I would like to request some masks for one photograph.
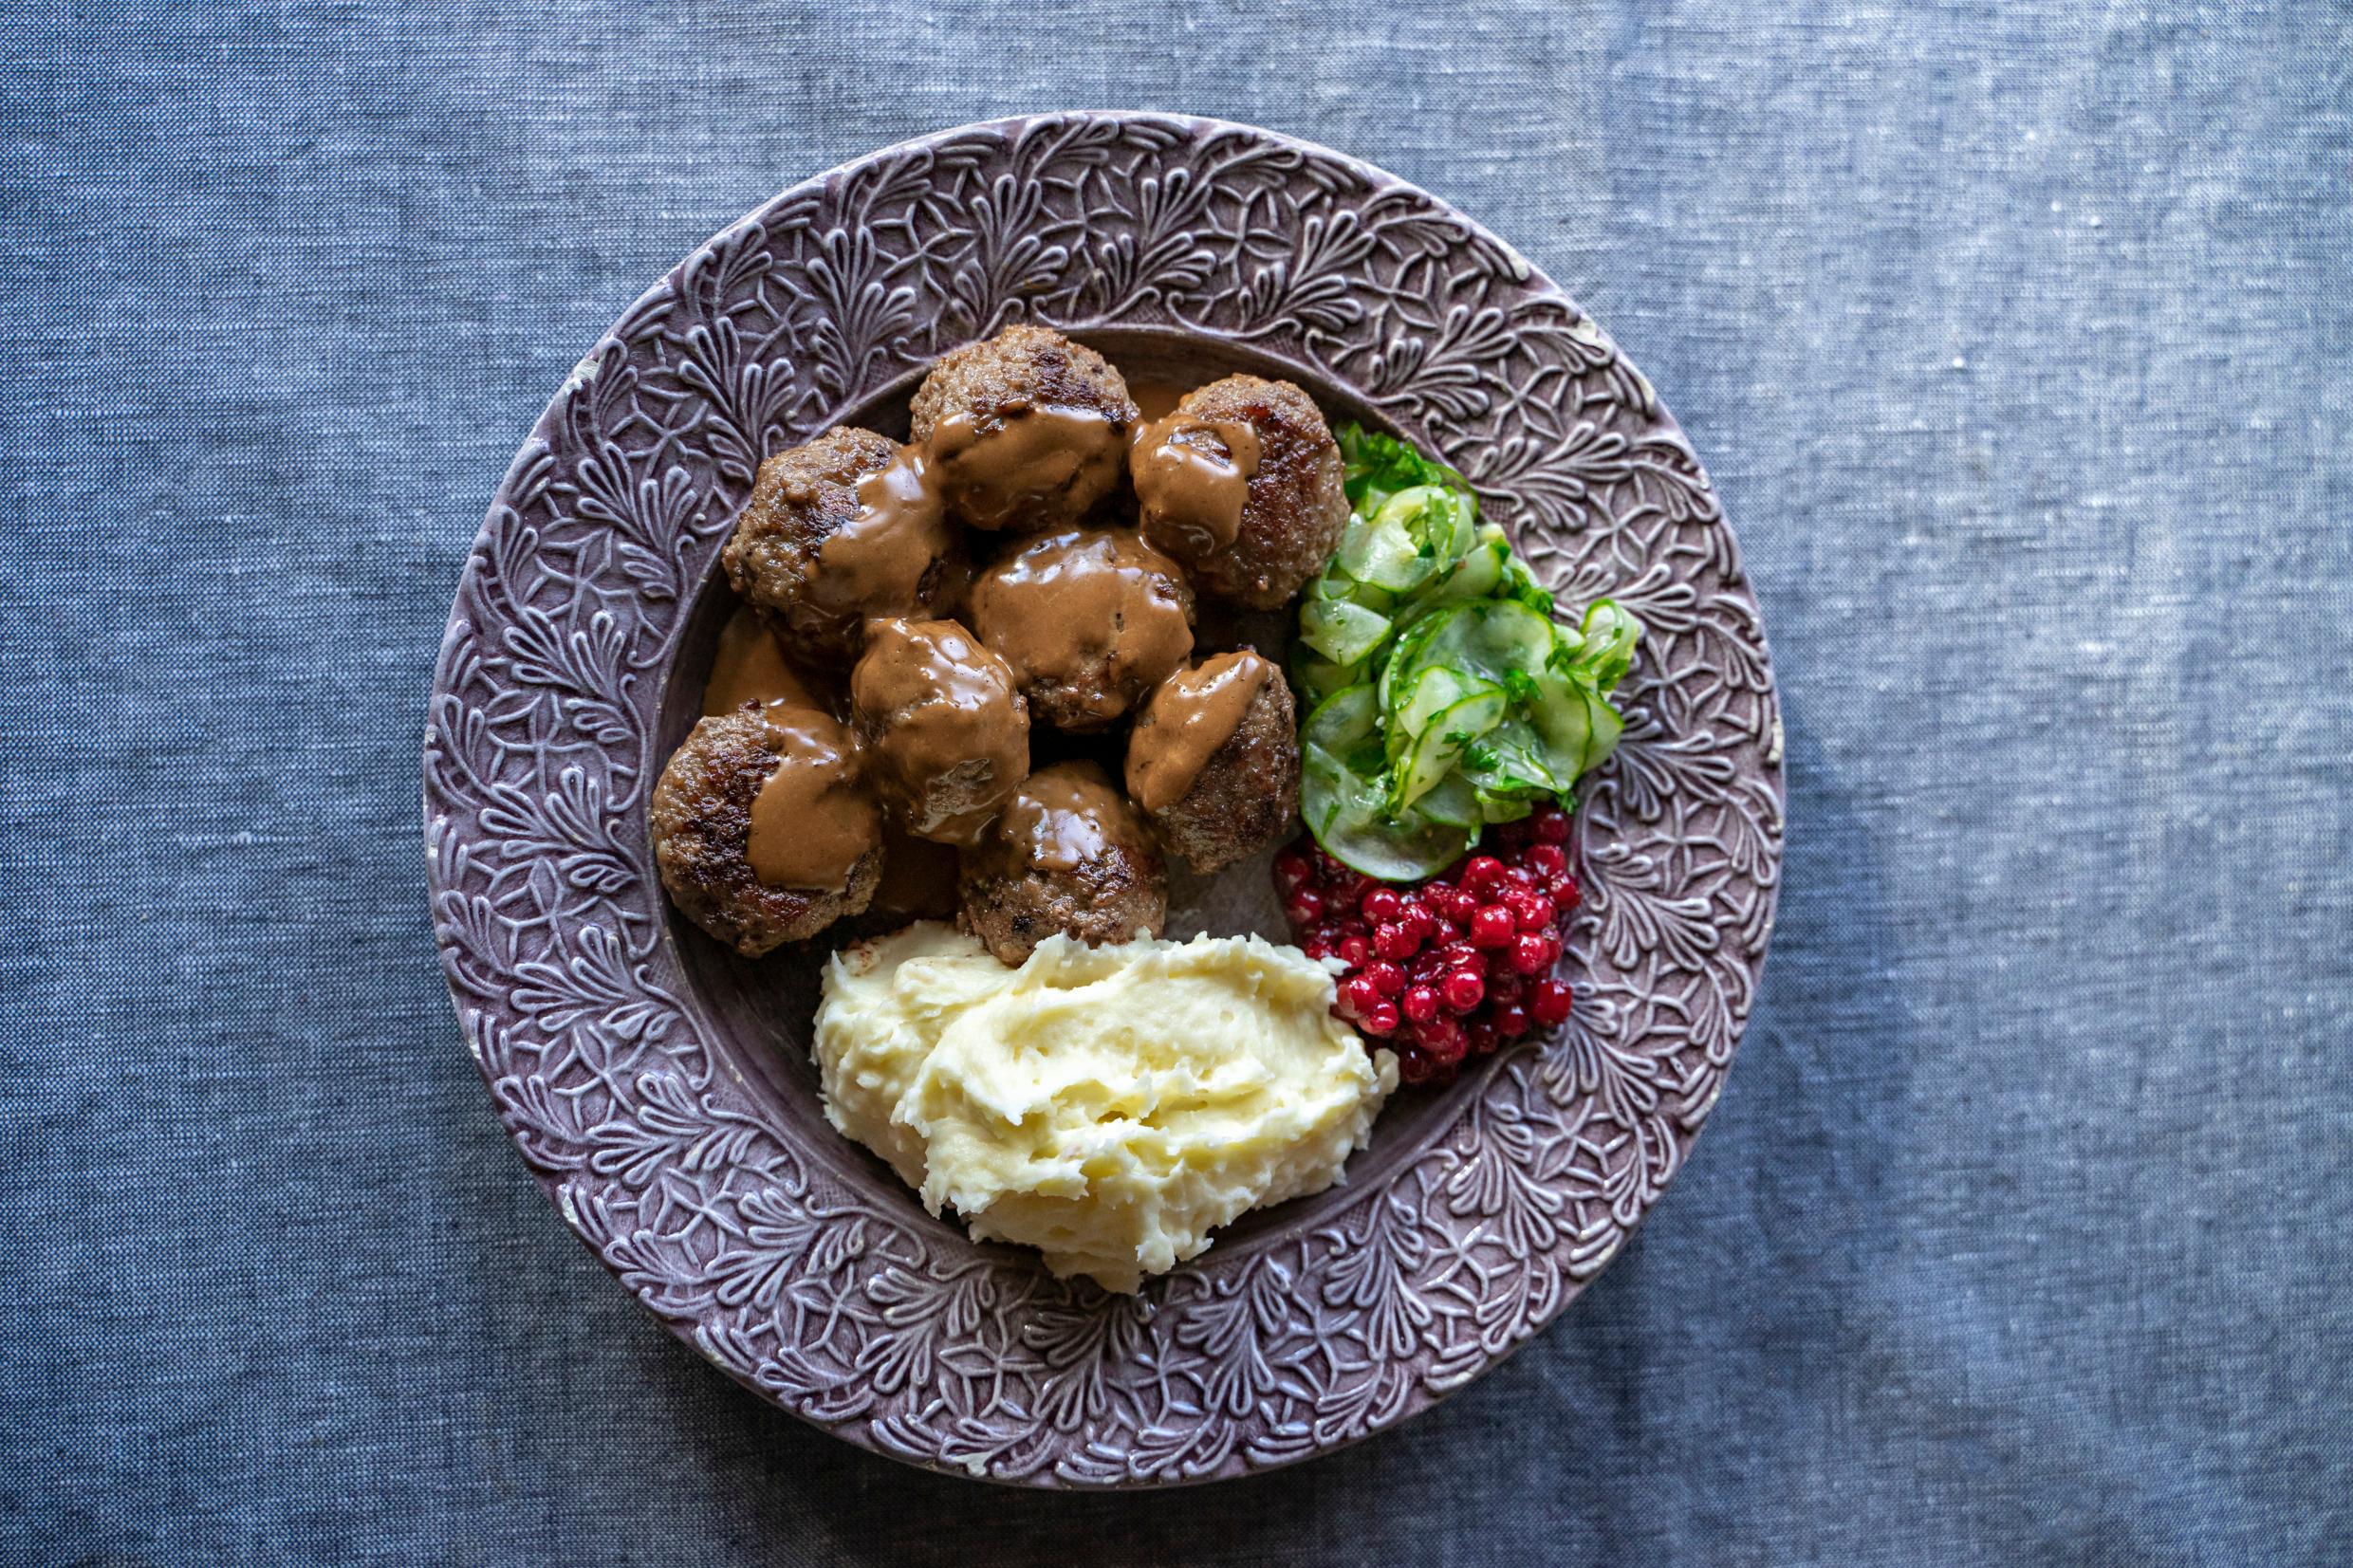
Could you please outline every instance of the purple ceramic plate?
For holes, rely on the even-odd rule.
[[[1587,316],[1508,246],[1434,197],[1356,160],[1252,127],[1150,114],[1082,113],[982,123],[882,151],[793,189],[705,244],[626,312],[568,377],[501,484],[466,567],[439,658],[423,763],[435,933],[461,1023],[506,1125],[566,1221],[654,1313],[742,1384],[846,1440],[916,1464],[1022,1485],[1109,1486],[1199,1482],[1295,1462],[1392,1426],[1476,1376],[1564,1309],[1616,1252],[1679,1168],[1719,1091],[1752,999],[1772,917],[1782,831],[1779,725],[1763,630],[1716,494],[1651,386]],[[692,720],[729,597],[716,558],[762,456],[846,418],[903,433],[905,397],[935,356],[1020,318],[1059,325],[1143,372],[1251,370],[1298,381],[1333,415],[1373,419],[1447,455],[1568,606],[1613,596],[1647,628],[1617,756],[1586,788],[1574,852],[1587,896],[1568,939],[1579,1010],[1561,1038],[1489,1060],[1449,1089],[1399,1095],[1341,1188],[1246,1218],[1203,1256],[1130,1299],[1055,1281],[1027,1252],[973,1244],[822,1120],[806,1043],[821,952],[740,961],[669,914],[645,840],[645,793]],[[1170,927],[1276,925],[1262,858],[1177,895]]]

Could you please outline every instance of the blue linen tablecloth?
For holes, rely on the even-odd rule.
[[[2350,1556],[2353,925],[2353,29],[2342,6],[1799,7],[1662,4],[995,7],[185,5],[7,7],[0,602],[0,879],[13,932],[0,957],[0,1561],[11,1563],[805,1563],[2344,1562]],[[1715,474],[1767,611],[1787,711],[1790,834],[1781,920],[1761,1005],[1708,1137],[1650,1225],[1573,1312],[1485,1380],[1420,1420],[1341,1456],[1206,1492],[1140,1498],[1015,1496],[896,1468],[772,1413],[663,1334],[563,1228],[505,1141],[460,1042],[428,940],[417,800],[425,685],[457,572],[490,489],[551,389],[617,312],[703,236],[804,175],[921,130],[1019,110],[1108,103],[1185,109],[1283,128],[1383,163],[1485,219],[1592,307],[1662,390]]]

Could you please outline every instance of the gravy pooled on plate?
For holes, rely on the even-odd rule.
[[[739,604],[722,628],[700,710],[706,717],[731,712],[744,707],[781,703],[816,708],[824,706],[786,660],[778,641],[762,617],[749,606]]]

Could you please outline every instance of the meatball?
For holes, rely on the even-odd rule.
[[[1205,444],[1250,470],[1238,519],[1182,516],[1187,509],[1214,506],[1221,491],[1213,486],[1176,495],[1165,508],[1153,506],[1149,465],[1168,450],[1163,442],[1139,441],[1133,455],[1139,489],[1147,491],[1142,526],[1152,543],[1178,558],[1201,591],[1252,609],[1274,610],[1286,604],[1324,564],[1337,546],[1349,514],[1341,452],[1318,408],[1293,384],[1237,374],[1187,393],[1166,423],[1166,434],[1196,449]],[[1241,442],[1223,440],[1218,427],[1249,427]],[[1237,444],[1254,448],[1254,465],[1229,449]]]
[[[972,587],[971,623],[983,641],[1010,666],[1035,716],[1068,731],[1097,731],[1114,723],[1190,655],[1195,602],[1181,569],[1130,528],[1070,531],[1035,541],[981,575]]]
[[[1158,936],[1166,922],[1165,871],[1147,826],[1097,764],[1069,761],[1042,769],[1027,780],[991,831],[961,858],[958,922],[1008,966],[1025,963],[1036,944],[1058,931],[1091,946],[1127,942],[1140,930]]]
[[[1029,773],[1028,710],[1009,665],[954,620],[884,619],[868,626],[865,652],[850,677],[853,712],[876,779],[898,821],[914,836],[948,842],[971,842]]]
[[[911,399],[912,438],[932,457],[949,508],[967,525],[983,529],[1038,532],[1080,524],[1113,496],[1124,472],[1127,442],[1139,417],[1121,376],[1102,356],[1047,328],[1016,323],[990,340],[955,350],[937,362]]]
[[[1267,847],[1286,833],[1297,810],[1301,767],[1293,696],[1279,671],[1268,660],[1248,650],[1214,656],[1164,681],[1144,707],[1129,740],[1125,770],[1128,794],[1155,825],[1162,843],[1197,874],[1208,875]]]
[[[936,488],[917,455],[869,431],[844,426],[762,463],[750,499],[721,556],[725,569],[739,596],[768,614],[787,654],[811,663],[838,668],[856,658],[863,624],[871,617],[945,613],[961,590],[966,576],[960,541],[945,517]]]
[[[816,710],[779,705],[701,719],[663,769],[649,803],[649,827],[662,883],[678,908],[700,928],[747,956],[757,957],[786,942],[813,936],[839,918],[865,910],[881,870],[880,814],[858,777],[849,735],[837,722]]]

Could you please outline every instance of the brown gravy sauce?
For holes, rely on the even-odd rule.
[[[856,489],[861,510],[822,542],[811,584],[812,597],[825,608],[847,615],[905,611],[918,604],[924,576],[936,562],[953,551],[956,540],[947,519],[936,465],[921,448],[901,445],[892,463],[861,478]]]
[[[936,423],[930,436],[930,457],[964,517],[974,526],[991,530],[1021,527],[1031,505],[1067,493],[1081,493],[1098,500],[1112,493],[1126,458],[1127,425],[1099,411],[1046,406],[1021,408],[986,423],[961,411]]]
[[[1258,467],[1261,447],[1254,428],[1246,421],[1210,420],[1174,412],[1139,428],[1130,452],[1130,468],[1139,504],[1139,527],[1149,542],[1184,561],[1199,561],[1232,544],[1238,532],[1251,481]]]
[[[994,831],[987,837],[976,853],[976,867],[984,876],[1016,877],[1031,870],[1066,873],[1107,855],[1116,843],[1134,842],[1141,831],[1127,802],[1099,765],[1086,760],[1055,764],[1030,776],[1014,795]]]
[[[1191,670],[1179,670],[1157,689],[1130,734],[1124,776],[1130,797],[1146,812],[1159,812],[1184,799],[1210,760],[1235,733],[1251,703],[1274,674],[1273,665],[1253,652],[1246,650],[1214,655]]]
[[[756,877],[767,886],[835,894],[846,888],[855,864],[880,842],[881,818],[876,802],[862,785],[854,741],[846,729],[828,714],[812,709],[778,705],[762,710],[768,729],[767,744],[780,761],[752,802],[746,853]]]
[[[1184,663],[1193,647],[1193,634],[1181,594],[1182,574],[1176,563],[1129,528],[1079,529],[1041,539],[980,576],[972,593],[973,621],[990,646],[1025,678],[1087,684],[1100,690],[1088,711],[1107,721],[1125,711],[1141,691]]]
[[[913,836],[886,821],[883,836],[883,861],[881,875],[867,913],[888,918],[952,918],[956,912],[959,862],[955,847]]]
[[[872,738],[877,778],[901,807],[907,828],[918,837],[970,844],[1028,772],[1028,720],[1008,664],[955,621],[888,619],[869,621],[864,653],[852,674],[852,699],[865,734]],[[954,773],[971,782],[988,797],[961,815],[934,811],[925,803],[934,784]]]
[[[748,606],[738,606],[722,628],[700,710],[703,716],[730,713],[748,704],[780,703],[815,708],[824,706],[806,681],[785,661],[780,645],[757,613]]]
[[[1125,378],[1130,397],[1139,410],[1140,420],[1147,423],[1160,419],[1173,413],[1184,396],[1196,387],[1195,382]]]

